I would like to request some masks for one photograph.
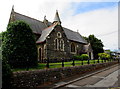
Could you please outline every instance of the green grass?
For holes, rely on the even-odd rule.
[[[44,69],[46,68],[46,63],[38,63],[38,66],[34,68],[29,68],[29,70],[33,70]],[[62,66],[62,62],[57,62],[59,63],[49,63],[49,68],[61,68]],[[64,67],[72,67],[73,65],[72,66],[73,61],[69,61],[71,62],[64,62]],[[80,61],[76,60],[75,62],[74,60],[75,66],[81,66],[82,65],[82,61]],[[26,71],[26,68],[20,69],[19,69],[15,68],[17,69],[12,69],[13,72],[20,71]],[[90,62],[89,60],[90,64],[95,64],[98,63],[98,60],[90,60]],[[88,63],[87,59],[86,61],[85,59],[83,62],[83,65],[87,65]],[[102,60],[99,60],[99,63],[102,63]],[[106,62],[108,62],[107,60]],[[96,63],[94,63],[94,62],[95,62]]]

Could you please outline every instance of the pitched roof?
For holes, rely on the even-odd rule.
[[[36,42],[36,43],[40,43],[45,41],[48,36],[52,31],[57,24],[58,23],[54,24],[47,28],[43,30],[41,36],[40,37]]]
[[[46,27],[44,23],[40,21],[29,17],[15,12],[15,20],[22,20],[29,24],[34,33],[41,34],[43,29],[47,28]]]
[[[14,12],[15,16],[14,15],[16,21],[17,20],[22,20],[29,24],[33,32],[33,33],[40,34],[41,34],[41,36],[37,41],[37,43],[44,41],[45,41],[46,37],[48,36],[55,26],[54,24],[53,26],[51,22],[46,23],[49,24],[47,25],[51,27],[47,27],[44,22],[40,21],[30,17],[20,14],[16,12]],[[87,41],[83,39],[81,35],[77,32],[75,32],[69,29],[63,27],[63,31],[64,30],[66,35],[69,40],[78,42],[86,44],[87,42]]]
[[[84,39],[83,38],[78,32],[75,32],[69,29],[63,27],[63,28],[68,39],[74,41],[86,44],[88,42]]]

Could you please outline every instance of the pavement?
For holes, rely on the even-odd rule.
[[[119,80],[120,76],[120,71],[119,73],[120,69],[118,69],[118,65],[117,67],[115,67],[105,71],[99,73],[83,79],[72,83],[58,89],[67,89],[65,88],[70,89],[87,89],[85,88],[94,89],[105,89],[103,88],[108,89],[108,87],[119,87],[119,89],[120,89],[120,84]]]
[[[41,86],[38,86],[38,89],[109,89],[105,87],[118,87],[118,86],[120,87],[119,81],[120,75],[120,67],[118,65],[114,65],[114,67],[110,67],[106,69],[108,70],[104,69],[99,71],[97,71],[93,73],[89,73],[89,74],[87,73],[83,75],[77,75],[67,79],[62,80],[62,81],[52,84],[45,85]],[[118,89],[120,89],[119,87]],[[100,72],[101,71],[103,72]]]

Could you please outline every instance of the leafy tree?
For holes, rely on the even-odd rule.
[[[11,82],[12,72],[7,60],[3,59],[5,60],[2,60],[2,53],[1,50],[2,52],[1,47],[2,43],[4,40],[4,39],[6,32],[1,32],[0,35],[0,63],[2,61],[2,88],[4,89],[8,89],[12,87]]]
[[[37,66],[37,49],[35,41],[34,36],[30,27],[29,26],[29,25],[22,21],[17,21],[13,22],[8,25],[6,34],[5,34],[3,43],[2,48],[2,53],[3,59],[6,59],[10,65],[11,67],[18,68],[25,67],[27,66],[32,67]]]
[[[6,34],[6,31],[2,32],[0,34],[0,41],[3,42]]]
[[[89,43],[90,41],[91,46],[93,50],[94,58],[98,58],[98,53],[103,53],[104,52],[103,47],[104,46],[101,40],[97,38],[93,35],[89,35],[88,37],[84,37],[84,39],[86,39]]]
[[[2,60],[2,88],[4,89],[8,89],[12,87],[11,82],[12,76],[12,72],[10,67],[6,60]]]

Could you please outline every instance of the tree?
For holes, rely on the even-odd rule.
[[[97,38],[93,35],[89,35],[88,37],[84,37],[84,39],[88,41],[90,43],[93,50],[94,58],[98,58],[98,53],[103,53],[104,52],[103,47],[104,46],[101,40]]]
[[[2,53],[3,59],[7,60],[11,67],[16,68],[21,68],[22,66],[22,68],[27,66],[32,67],[37,66],[37,49],[34,36],[30,27],[29,26],[29,25],[22,21],[17,21],[10,23],[7,28],[6,34],[5,34],[3,43],[2,48]]]
[[[12,76],[12,72],[10,67],[6,60],[2,60],[2,88],[4,89],[8,89],[12,87],[11,82]]]
[[[2,43],[4,40],[4,39],[6,32],[1,32],[0,35],[0,63],[2,60],[2,88],[4,89],[8,89],[12,87],[11,82],[12,72],[7,60],[4,59],[3,61],[2,57],[2,53],[1,50],[2,52],[1,47]]]

